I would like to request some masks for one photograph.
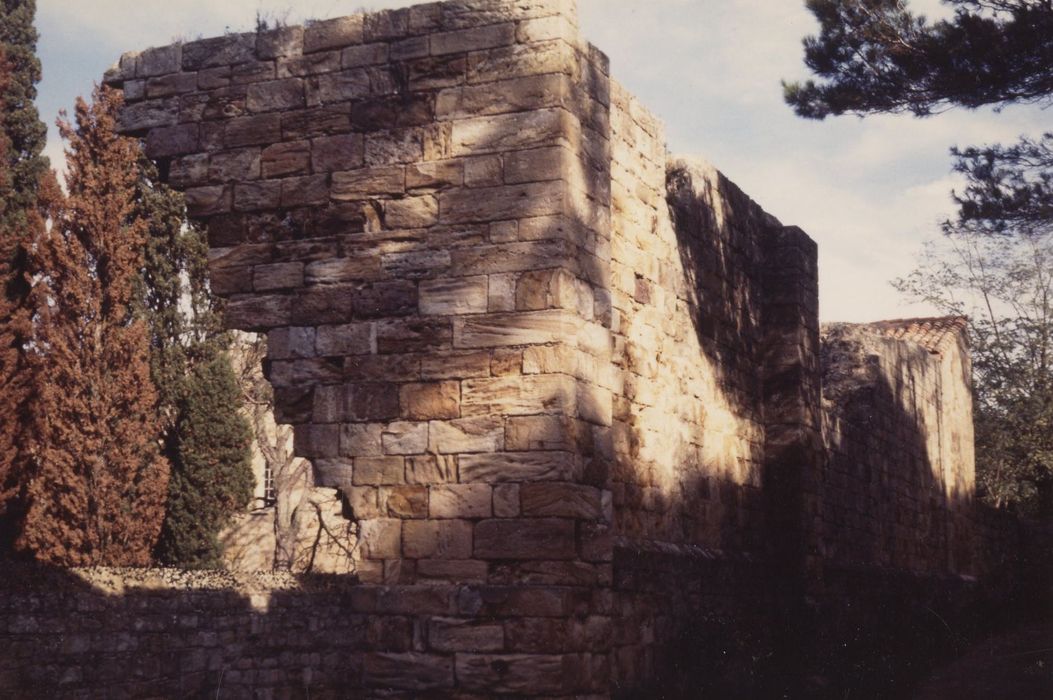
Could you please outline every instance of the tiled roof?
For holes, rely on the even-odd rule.
[[[891,338],[912,341],[926,348],[930,352],[939,354],[968,330],[968,318],[961,316],[949,316],[947,317],[904,319],[881,321],[866,325],[881,334]]]

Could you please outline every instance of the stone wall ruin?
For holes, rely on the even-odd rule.
[[[74,668],[67,676],[29,672],[20,661],[38,652],[41,628],[12,623],[13,607],[1,612],[13,651],[0,668],[0,686],[171,690],[224,688],[239,695],[262,689],[320,696],[407,697],[623,697],[686,677],[678,655],[692,631],[721,616],[772,630],[770,644],[786,646],[813,604],[855,567],[961,579],[985,572],[972,507],[971,409],[965,329],[950,323],[937,350],[877,327],[825,331],[841,350],[820,352],[816,245],[799,228],[784,226],[710,166],[668,156],[661,123],[610,77],[607,57],[580,37],[573,0],[451,0],[258,33],[237,34],[126,54],[105,79],[125,92],[121,132],[141,137],[169,183],[185,192],[190,215],[208,228],[213,292],[225,298],[231,327],[266,333],[279,421],[294,425],[297,454],[312,461],[320,485],[339,489],[358,527],[353,578],[277,595],[269,613],[244,605],[180,621],[182,642],[126,686],[87,662],[91,639],[60,651],[50,668]],[[188,606],[211,610],[213,598],[162,578],[126,599],[151,626]],[[228,641],[247,640],[240,655],[208,644],[217,624]],[[156,649],[158,643],[129,632],[131,650]],[[335,644],[334,619],[349,633]]]

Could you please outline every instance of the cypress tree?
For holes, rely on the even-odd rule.
[[[221,317],[207,288],[207,242],[201,229],[186,223],[183,196],[159,181],[154,165],[142,157],[136,203],[138,217],[148,225],[139,297],[142,311],[151,329],[151,375],[159,391],[163,450],[173,465],[158,556],[166,564],[190,567],[211,567],[221,563],[218,535],[234,513],[245,507],[252,495],[251,430],[240,408],[243,402],[228,352],[232,337],[222,329]]]
[[[33,332],[33,307],[32,282],[35,276],[31,252],[35,241],[43,234],[48,197],[59,192],[45,157],[41,155],[45,144],[46,128],[39,118],[34,102],[41,69],[36,53],[37,34],[33,26],[35,0],[0,0],[0,53],[3,57],[0,81],[0,230],[0,406],[4,407],[0,421],[0,551],[9,551],[19,530],[25,503],[25,489],[32,466],[28,446],[34,395],[32,374],[28,354]]]
[[[165,521],[159,548],[162,561],[192,568],[212,567],[220,565],[219,533],[233,512],[245,507],[252,495],[254,481],[247,449],[251,438],[248,423],[235,409],[240,400],[240,391],[228,354],[220,352],[193,366],[185,384],[183,395],[179,402],[175,433],[177,445],[168,495]]]
[[[41,271],[40,287],[47,300],[40,307],[35,337],[40,354],[32,356],[42,379],[38,391],[39,410],[33,432],[34,473],[27,487],[27,508],[17,547],[41,560],[62,565],[148,565],[159,535],[170,467],[158,449],[157,393],[150,377],[148,327],[134,309],[135,285],[143,265],[146,225],[136,217],[133,204],[138,172],[139,144],[134,140],[117,136],[114,130],[121,97],[115,90],[98,89],[92,106],[78,99],[74,124],[60,122],[60,131],[68,143],[67,195],[38,246]]]
[[[36,55],[37,32],[33,24],[37,0],[0,0],[0,43],[10,64],[10,79],[0,95],[4,108],[0,116],[0,128],[9,142],[7,161],[11,181],[2,194],[6,205],[3,214],[4,229],[24,232],[29,224],[28,219],[32,212],[38,210],[40,182],[48,175],[49,163],[42,154],[46,141],[47,128],[40,119],[34,101],[37,95],[36,84],[41,80],[41,64]]]

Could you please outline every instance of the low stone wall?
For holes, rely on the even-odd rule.
[[[298,577],[267,574],[238,575],[161,570],[91,570],[61,571],[15,566],[6,568],[0,588],[0,687],[6,697],[33,698],[56,693],[63,697],[351,697],[472,697],[499,694],[541,694],[558,698],[605,693],[606,656],[601,652],[611,631],[604,622],[570,615],[586,609],[589,603],[563,587],[514,588],[491,586],[452,588],[440,586],[362,586],[350,577]]]

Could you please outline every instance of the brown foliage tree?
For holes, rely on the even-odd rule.
[[[121,95],[106,88],[96,90],[92,106],[78,99],[74,124],[59,122],[60,132],[68,142],[67,197],[55,212],[53,225],[39,243],[41,300],[35,356],[41,376],[34,447],[34,474],[29,483],[24,525],[16,547],[42,560],[62,565],[147,565],[161,528],[170,465],[159,453],[155,387],[150,380],[147,324],[133,312],[133,298],[145,242],[145,224],[132,213],[140,146],[135,140],[119,137],[114,131]]]
[[[0,551],[8,550],[17,532],[24,504],[24,491],[31,462],[27,447],[34,396],[34,377],[28,355],[33,333],[34,299],[32,293],[33,263],[31,253],[34,243],[45,231],[45,216],[49,202],[59,193],[53,173],[48,170],[37,185],[35,206],[21,208],[11,163],[18,160],[6,130],[0,128],[0,406],[4,407],[0,421]],[[0,96],[4,95],[13,79],[12,64],[0,46]],[[6,108],[7,104],[0,100],[0,113]]]

